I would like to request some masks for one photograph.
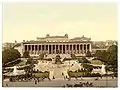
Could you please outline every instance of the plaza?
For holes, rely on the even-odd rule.
[[[107,82],[106,80],[106,78],[100,79],[102,80],[96,80],[98,81],[94,80],[96,78],[90,78],[92,77],[88,78],[84,78],[84,80],[78,80],[72,79],[71,81],[65,80],[61,79],[63,80],[57,79],[51,81],[47,80],[47,79],[43,81],[36,84],[35,85],[34,81],[28,82],[9,82],[5,81],[3,82],[3,86],[7,87],[6,86],[6,82],[7,83],[9,87],[64,87],[65,84],[73,84],[81,82],[88,82],[86,81],[91,82],[92,82],[95,88],[96,87],[115,87],[113,88],[117,87],[117,81],[118,83],[117,79],[113,79],[109,78]],[[106,84],[107,83],[107,86]]]

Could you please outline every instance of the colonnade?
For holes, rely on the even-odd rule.
[[[72,54],[70,53],[79,54],[83,54],[87,52],[88,50],[91,51],[91,44],[89,43],[82,43],[80,44],[24,44],[24,48],[23,51],[29,51],[30,54],[39,54],[45,52],[49,54],[59,54],[57,53],[64,54]]]

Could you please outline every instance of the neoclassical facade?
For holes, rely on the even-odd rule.
[[[83,37],[85,36],[80,37],[72,38],[74,39],[69,39],[67,34],[66,34],[63,36],[51,36],[48,34],[47,33],[46,37],[37,37],[37,40],[36,41],[30,40],[32,41],[23,41],[22,44],[22,52],[24,53],[25,51],[29,51],[29,53],[31,56],[35,56],[39,55],[39,54],[44,52],[48,54],[72,54],[72,53],[75,54],[85,54],[88,50],[91,51],[91,45],[92,43],[91,38]]]

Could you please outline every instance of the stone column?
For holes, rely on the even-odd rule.
[[[35,48],[35,44],[34,47],[34,54],[36,54]]]
[[[92,52],[91,45],[90,43],[89,46],[89,51]]]
[[[86,44],[84,44],[84,49],[85,47],[84,52],[85,54],[86,52]]]
[[[43,45],[41,43],[41,53],[43,53]]]
[[[63,53],[63,44],[62,46],[62,55]]]
[[[86,53],[88,51],[87,48],[87,43],[86,46]]]
[[[29,51],[29,48],[27,44],[27,51]]]
[[[77,50],[78,52],[77,48],[77,44],[75,44],[76,48],[75,46],[75,52],[77,55]]]
[[[46,52],[46,45],[44,45],[44,52]]]
[[[81,52],[80,47],[80,43],[79,46],[79,55]]]
[[[56,46],[55,44],[55,48],[54,51],[56,55]]]
[[[51,45],[51,54],[53,54],[53,45]]]
[[[84,44],[82,44],[82,52],[84,55]]]
[[[68,52],[70,55],[70,45],[68,45]]]
[[[67,54],[67,45],[65,45],[65,54]]]
[[[72,50],[71,50],[73,54],[73,44],[72,46]]]
[[[37,45],[37,54],[39,54],[39,45]]]
[[[58,50],[60,54],[60,45],[58,43]]]
[[[49,43],[48,45],[48,55],[49,53]]]
[[[30,54],[32,54],[32,45],[30,45]]]
[[[41,53],[41,45],[39,45],[39,53]]]

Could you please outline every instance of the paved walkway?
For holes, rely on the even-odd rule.
[[[9,82],[3,81],[3,86],[6,86],[6,82],[8,85],[8,87],[61,87],[66,84],[73,84],[81,82],[88,82],[86,81],[91,82],[93,82],[94,87],[117,87],[117,85],[118,87],[117,82],[119,80],[115,79],[108,78],[108,79],[107,83],[105,78],[98,80],[94,80],[94,78],[88,79],[83,78],[83,80],[79,79],[80,80],[71,79],[70,81],[66,80],[55,79],[50,81],[47,79],[36,84],[35,83],[34,81],[30,82]]]

